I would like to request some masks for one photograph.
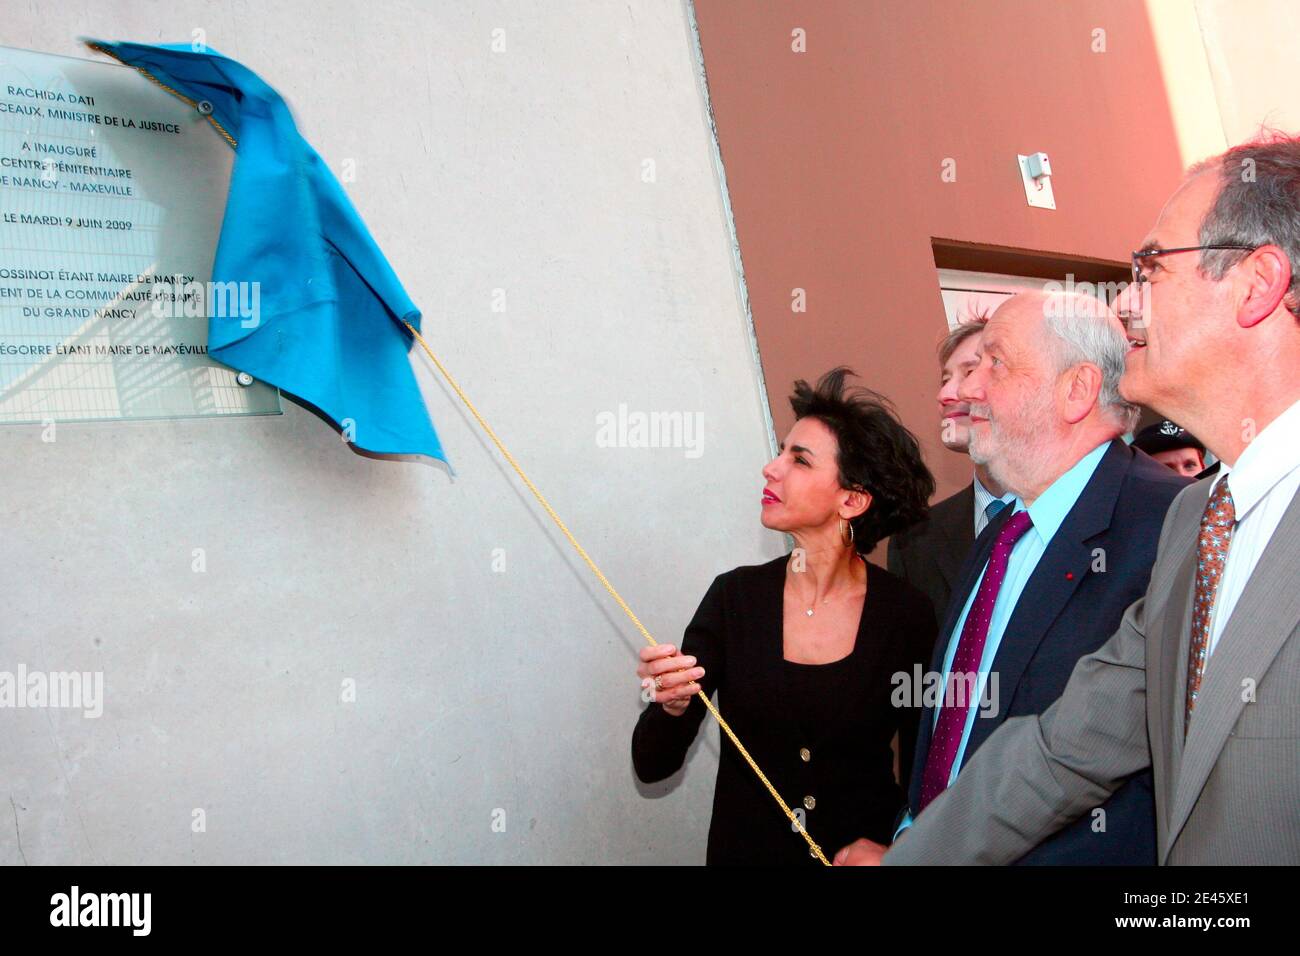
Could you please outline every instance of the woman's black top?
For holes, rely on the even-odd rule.
[[[888,844],[909,780],[920,711],[913,704],[912,685],[929,664],[936,638],[935,618],[927,597],[887,571],[868,562],[867,593],[854,649],[846,658],[827,664],[800,664],[784,660],[783,597],[788,554],[762,565],[738,567],[715,578],[685,633],[679,651],[696,657],[706,672],[700,684],[791,809],[802,808],[807,830],[829,859],[842,847],[861,837]],[[708,864],[821,864],[731,742],[723,735],[707,850]],[[666,779],[678,770],[708,710],[694,697],[685,713],[674,718],[653,702],[642,712],[632,736],[632,758],[638,778],[647,783]],[[891,741],[900,732],[901,789],[894,776]]]

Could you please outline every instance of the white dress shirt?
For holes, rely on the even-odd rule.
[[[1253,438],[1231,468],[1224,461],[1210,489],[1211,496],[1219,481],[1227,478],[1234,506],[1236,521],[1212,612],[1207,655],[1212,655],[1226,624],[1282,517],[1300,488],[1300,401],[1296,401]]]

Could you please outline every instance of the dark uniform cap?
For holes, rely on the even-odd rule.
[[[1190,433],[1171,421],[1165,420],[1141,430],[1134,438],[1133,446],[1151,455],[1165,451],[1194,448],[1204,456],[1205,446]]]

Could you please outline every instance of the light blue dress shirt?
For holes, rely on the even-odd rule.
[[[1080,497],[1109,446],[1108,441],[1097,446],[1057,479],[1027,508],[1032,525],[1015,544],[1010,555],[1006,574],[994,605],[980,663],[975,698],[968,712],[965,727],[949,777],[949,787],[957,777],[971,732],[983,704],[986,683],[1007,625],[1029,580],[1055,534]],[[943,686],[947,685],[948,676],[966,620],[987,568],[987,562],[970,593],[949,637],[942,668]],[[914,820],[909,812],[895,833],[895,838]],[[1027,510],[1018,496],[1011,513]],[[931,728],[937,723],[941,708],[935,707]],[[918,766],[913,772],[924,772]]]

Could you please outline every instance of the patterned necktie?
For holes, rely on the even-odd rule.
[[[1010,555],[1016,542],[1032,525],[1028,511],[1021,511],[1012,515],[999,532],[992,549],[979,589],[967,615],[945,688],[945,695],[923,773],[919,812],[947,787],[949,778],[965,728],[975,683],[966,677],[978,672],[996,599],[1005,578]],[[948,695],[950,689],[952,693],[950,705]]]
[[[1236,518],[1234,503],[1228,485],[1227,475],[1218,484],[1208,500],[1200,522],[1194,602],[1191,629],[1186,690],[1184,731],[1186,736],[1189,719],[1199,691],[1207,658],[1212,612],[1230,544]]]

